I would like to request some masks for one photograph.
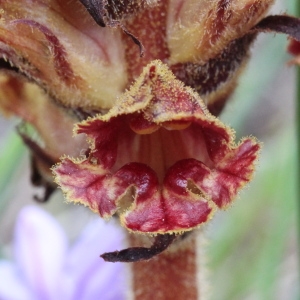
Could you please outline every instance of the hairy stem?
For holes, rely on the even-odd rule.
[[[199,275],[199,266],[197,256],[197,237],[195,233],[190,236],[180,238],[164,252],[147,261],[136,262],[131,265],[132,275],[133,300],[146,300],[150,299],[163,300],[202,299],[200,292],[200,287],[198,283]],[[131,235],[129,238],[130,245],[135,247],[146,241],[142,238]]]

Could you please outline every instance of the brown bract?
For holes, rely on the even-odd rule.
[[[90,145],[87,157],[82,159],[64,158],[61,163],[54,167],[55,181],[60,185],[68,201],[81,203],[88,206],[103,217],[107,218],[118,212],[123,226],[134,232],[152,233],[168,233],[188,231],[208,221],[212,216],[216,208],[226,208],[237,195],[239,190],[251,179],[260,147],[256,140],[252,138],[243,139],[238,145],[234,145],[234,132],[209,113],[199,95],[175,78],[168,68],[159,61],[154,61],[148,65],[130,89],[121,96],[115,106],[106,115],[100,115],[78,124],[75,131],[86,134]]]

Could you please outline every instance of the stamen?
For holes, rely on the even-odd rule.
[[[138,114],[131,118],[130,122],[129,120],[129,125],[132,130],[136,133],[141,135],[150,134],[151,134],[156,131],[160,128],[160,126],[153,122],[151,122],[147,120],[140,114]]]
[[[187,121],[172,121],[168,122],[164,122],[162,125],[165,129],[170,130],[182,130],[188,128],[191,124],[191,122]]]

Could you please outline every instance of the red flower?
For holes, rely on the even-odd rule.
[[[190,88],[186,87],[159,61],[154,61],[148,65],[130,89],[121,96],[116,104],[107,114],[94,117],[77,125],[75,133],[86,133],[91,148],[87,157],[79,160],[66,158],[53,169],[56,179],[69,201],[78,202],[88,206],[103,217],[109,217],[118,212],[122,223],[129,230],[147,233],[168,233],[188,231],[209,220],[216,208],[226,208],[233,200],[241,188],[251,179],[260,146],[253,138],[243,139],[237,147],[234,143],[234,132],[209,113],[200,97]]]

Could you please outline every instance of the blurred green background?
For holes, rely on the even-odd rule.
[[[247,135],[255,135],[263,144],[262,154],[254,179],[249,188],[243,191],[238,199],[228,211],[220,213],[207,230],[209,238],[208,257],[210,273],[210,289],[214,300],[230,299],[263,300],[268,299],[293,300],[300,299],[299,286],[299,271],[298,228],[299,195],[297,195],[297,169],[299,165],[299,158],[297,154],[296,110],[296,68],[286,64],[292,58],[285,53],[287,37],[279,35],[275,36],[262,34],[253,49],[253,56],[246,71],[241,79],[239,87],[231,101],[222,115],[222,119],[236,129],[238,138]],[[278,2],[272,11],[277,14],[286,12],[295,15],[297,1]]]
[[[261,157],[254,180],[227,211],[218,214],[205,230],[208,242],[206,250],[210,299],[215,300],[295,300],[300,299],[299,284],[297,232],[298,205],[297,188],[297,169],[299,162],[296,149],[297,139],[295,120],[296,100],[296,67],[288,67],[287,63],[291,58],[285,51],[287,43],[287,37],[262,34],[253,47],[253,57],[240,80],[240,85],[221,117],[224,122],[236,129],[238,139],[246,135],[254,135],[264,144]],[[9,257],[14,221],[22,206],[33,203],[32,196],[37,191],[29,184],[29,170],[28,153],[13,129],[18,120],[6,120],[0,116],[0,257]],[[91,215],[87,210],[79,206],[65,205],[59,193],[56,193],[52,200],[43,207],[55,214],[63,224],[70,237],[75,237]],[[276,14],[288,12],[295,15],[296,0],[278,1],[272,10]]]

